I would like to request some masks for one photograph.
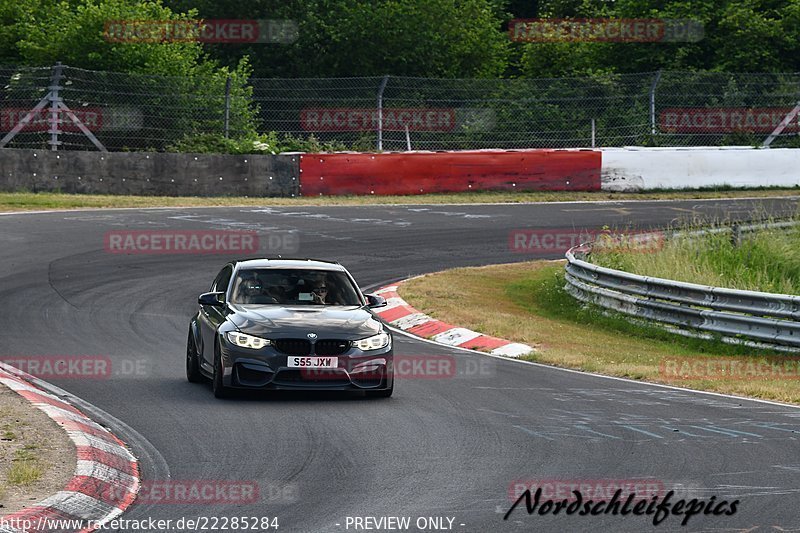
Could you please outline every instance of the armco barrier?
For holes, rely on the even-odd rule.
[[[591,303],[609,310],[688,331],[714,334],[735,342],[749,341],[797,351],[800,346],[800,296],[760,292],[708,286],[634,274],[592,264],[587,260],[592,250],[592,242],[571,248],[566,254],[567,262],[565,269],[566,291],[579,301]],[[791,227],[795,224],[765,224],[760,227]],[[754,232],[760,226],[750,225],[739,229]]]
[[[59,191],[67,193],[189,196],[297,196],[299,192],[299,155],[236,155],[121,152],[58,151],[1,148],[0,153],[0,191]]]
[[[574,190],[587,191],[600,189],[601,152],[592,150],[544,150],[488,151],[416,152],[369,154],[358,153],[308,154],[301,156],[300,166],[301,178],[300,188],[302,196],[333,195],[390,195],[397,194],[402,195],[479,190]]]

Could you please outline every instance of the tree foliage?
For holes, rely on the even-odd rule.
[[[524,43],[515,48],[519,71],[525,76],[540,76],[581,75],[596,72],[639,72],[663,69],[676,70],[703,70],[737,72],[800,72],[800,0],[616,0],[612,2],[600,0],[541,0],[538,16],[561,18],[628,18],[693,19],[703,24],[706,36],[698,42],[656,43]]]
[[[70,65],[90,69],[193,77],[218,72],[220,64],[235,70],[241,58],[247,55],[256,77],[336,77],[390,75],[436,77],[551,77],[651,71],[660,69],[728,71],[800,71],[800,0],[59,0],[13,0],[0,3],[0,64],[49,65],[59,60]],[[527,17],[586,18],[644,18],[693,19],[703,24],[706,36],[699,42],[655,43],[564,42],[556,43],[514,43],[507,37],[507,20]],[[198,18],[247,19],[288,19],[296,22],[299,32],[297,41],[288,44],[110,43],[103,37],[103,27],[108,20],[169,20]]]

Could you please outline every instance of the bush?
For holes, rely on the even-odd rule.
[[[312,153],[342,151],[347,149],[345,145],[337,141],[333,141],[321,143],[317,138],[312,135],[305,139],[288,135],[279,138],[278,133],[273,131],[262,134],[257,134],[234,138],[226,138],[219,134],[204,133],[187,135],[182,139],[166,147],[167,152],[197,153],[246,154],[276,154],[284,152],[305,152]]]

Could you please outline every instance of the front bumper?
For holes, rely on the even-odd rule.
[[[384,390],[393,387],[393,352],[391,343],[387,348],[366,352],[351,347],[345,354],[334,356],[338,358],[338,368],[322,369],[309,369],[291,368],[287,366],[289,355],[281,353],[271,346],[258,350],[251,350],[235,346],[227,342],[221,342],[221,350],[223,371],[223,385],[229,388],[259,390]]]

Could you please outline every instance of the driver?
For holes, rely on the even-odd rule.
[[[312,301],[317,304],[327,304],[326,299],[328,295],[328,290],[326,284],[323,282],[312,284]]]
[[[259,280],[255,278],[251,278],[243,280],[241,287],[242,300],[246,303],[257,303],[262,293],[262,286]]]

